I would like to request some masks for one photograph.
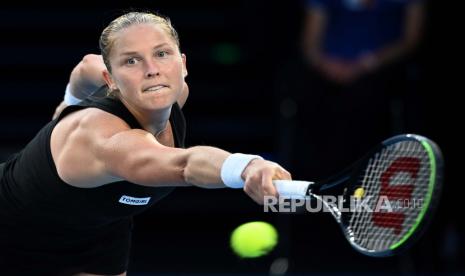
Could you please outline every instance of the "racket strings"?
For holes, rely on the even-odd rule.
[[[375,248],[385,248],[397,242],[414,224],[421,208],[410,206],[401,207],[397,210],[392,210],[388,213],[373,213],[371,218],[376,227],[384,228],[375,239],[374,244]],[[428,178],[423,177],[426,174],[417,174],[420,170],[420,164],[421,160],[429,161],[426,153],[421,146],[420,148],[422,151],[414,158],[410,158],[411,163],[404,164],[404,167],[399,169],[404,169],[411,172],[406,174],[401,174],[399,183],[394,183],[391,178],[388,184],[388,192],[381,186],[381,195],[387,196],[396,200],[407,200],[407,202],[411,200],[424,197],[426,190],[421,188],[428,187]],[[392,164],[399,166],[398,158],[394,160],[389,168],[395,167]],[[412,182],[412,177],[416,177],[417,183]],[[419,187],[414,194],[414,187]],[[394,171],[400,171],[397,167]],[[411,169],[416,167],[416,171]],[[422,186],[417,184],[427,184]],[[429,177],[429,169],[427,174]],[[413,144],[410,141],[410,146]]]
[[[379,251],[388,250],[390,246],[400,241],[405,234],[417,223],[417,219],[421,211],[425,206],[423,201],[428,192],[430,175],[429,157],[427,152],[418,141],[403,141],[384,148],[370,159],[365,170],[359,177],[359,186],[365,190],[365,200],[370,200],[365,203],[371,210],[359,209],[351,214],[349,225],[352,241],[367,250]]]
[[[374,226],[382,227],[384,231],[380,231],[375,239],[372,239],[375,241],[374,248],[378,247],[389,246],[390,243],[395,236],[391,234],[393,229],[395,235],[399,235],[402,229],[402,226],[408,226],[413,224],[415,220],[407,220],[412,217],[407,214],[401,214],[393,212],[393,213],[378,213],[372,215],[372,221],[378,223]],[[410,193],[405,194],[405,189],[399,189],[407,186],[401,186],[397,187],[390,187],[390,192],[386,195],[391,198],[410,199],[412,191],[410,188]],[[401,178],[406,178],[405,177],[401,177],[400,183],[407,183]],[[383,245],[382,243],[384,239],[385,243]],[[393,185],[392,181],[389,185]],[[391,240],[388,238],[391,237]],[[408,164],[409,166],[412,164]],[[391,228],[391,230],[388,229]]]

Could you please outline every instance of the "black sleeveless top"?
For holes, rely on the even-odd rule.
[[[68,233],[74,236],[86,232],[90,234],[97,229],[103,229],[130,220],[132,216],[145,210],[172,191],[173,187],[163,187],[157,188],[142,186],[124,181],[107,184],[96,188],[79,188],[69,185],[60,179],[51,155],[50,140],[52,130],[61,119],[72,112],[86,108],[95,107],[120,117],[132,128],[142,128],[135,118],[119,100],[106,97],[98,99],[88,99],[76,106],[69,106],[61,113],[59,117],[46,125],[39,132],[25,148],[6,162],[0,165],[0,235],[2,230],[26,227],[59,233]],[[176,147],[184,147],[185,131],[185,119],[177,102],[172,109],[170,119]]]

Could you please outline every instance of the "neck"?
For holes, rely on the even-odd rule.
[[[145,116],[140,116],[140,118],[136,117],[136,118],[144,129],[156,136],[165,130],[170,116],[171,110],[171,106],[168,110],[164,110],[156,113],[151,113]]]
[[[146,112],[138,110],[136,110],[129,105],[123,101],[123,103],[133,115],[142,127],[145,130],[153,134],[155,137],[163,132],[167,127],[167,126],[171,112],[172,106],[166,109],[155,111]]]

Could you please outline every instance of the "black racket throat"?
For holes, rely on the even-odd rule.
[[[312,194],[321,195],[329,195],[333,196],[338,195],[343,195],[347,194],[350,189],[352,191],[359,187],[357,184],[359,176],[363,170],[367,165],[369,157],[373,155],[377,151],[382,147],[378,146],[375,148],[348,167],[337,174],[330,177],[321,181],[317,181],[313,184],[309,186],[308,195]]]

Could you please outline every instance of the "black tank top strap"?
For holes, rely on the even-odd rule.
[[[132,128],[142,128],[136,119],[124,105],[122,102],[115,98],[110,96],[106,96],[103,92],[107,89],[106,86],[102,86],[95,92],[90,96],[77,105],[69,106],[64,109],[58,118],[57,122],[66,116],[75,111],[80,110],[86,108],[93,107],[98,108],[114,115],[122,119]]]

